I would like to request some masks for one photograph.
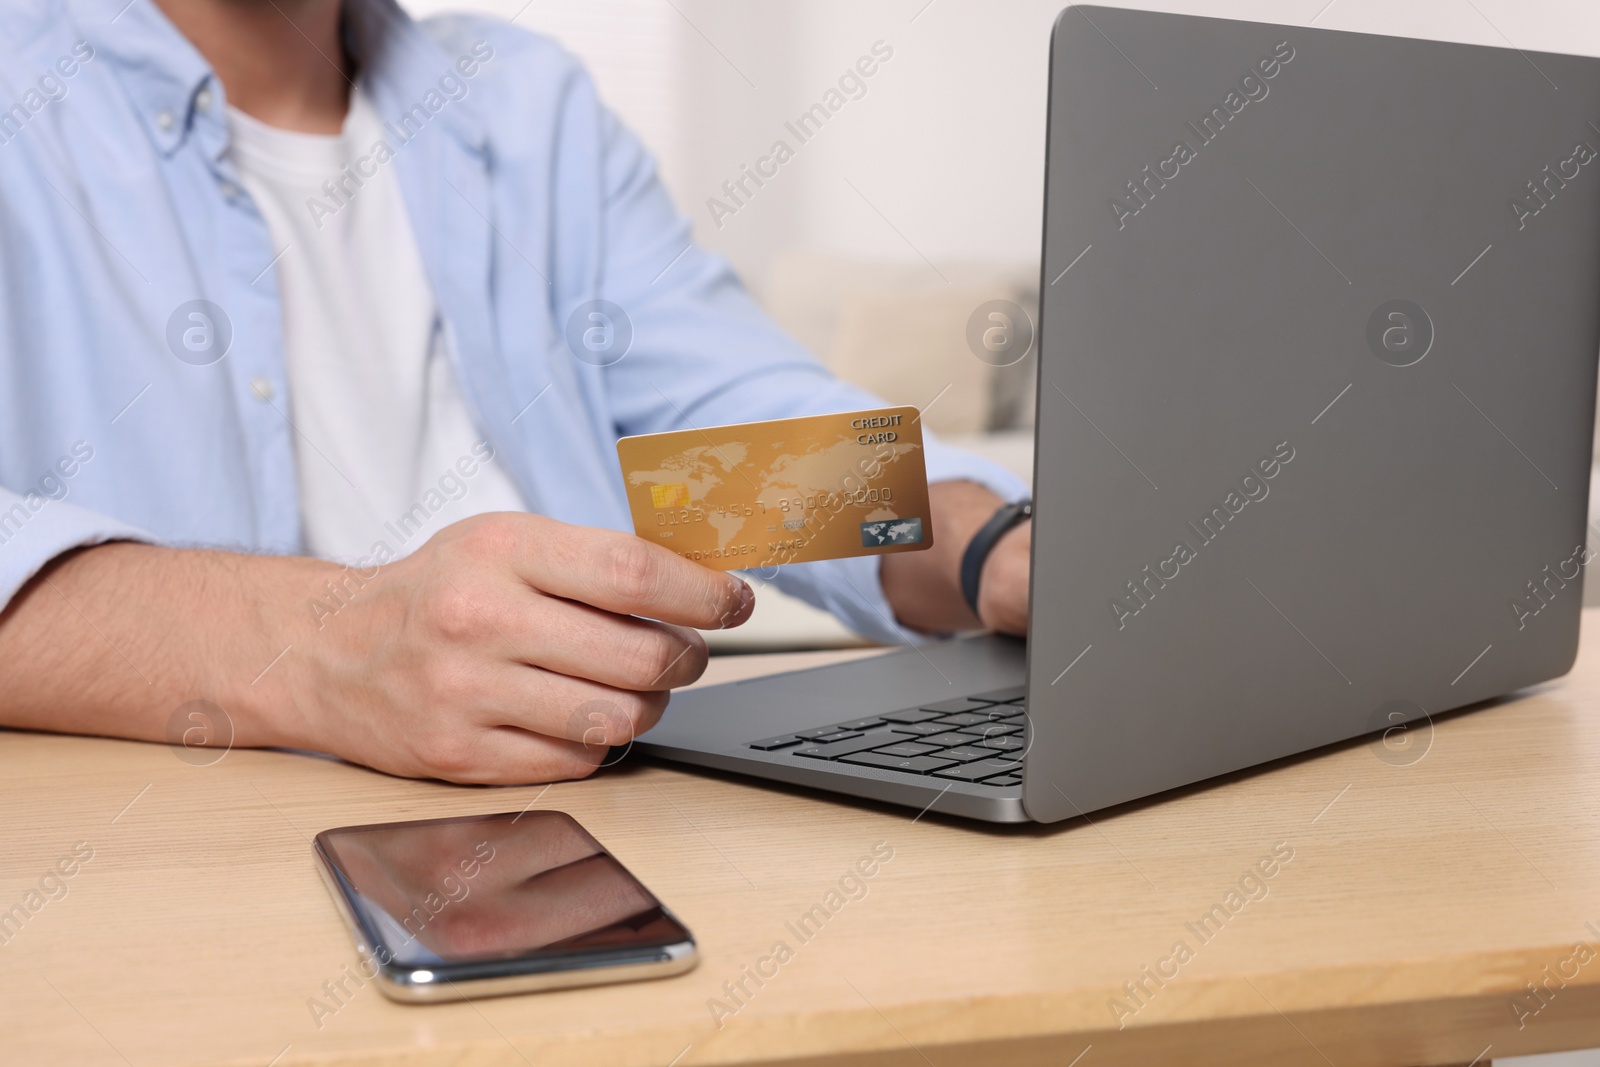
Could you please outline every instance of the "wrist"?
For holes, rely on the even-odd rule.
[[[964,555],[971,542],[1005,501],[989,488],[971,481],[956,480],[930,483],[929,492],[935,535],[932,547],[919,552],[889,554],[881,558],[880,581],[898,622],[912,629],[928,633],[949,633],[970,630],[989,622],[981,613],[975,614],[963,595],[960,574]],[[993,584],[986,561],[980,587]],[[989,598],[989,592],[980,592],[980,609]],[[998,617],[1004,612],[990,612],[991,616]],[[1025,583],[1019,588],[1025,597]]]
[[[983,590],[988,567],[1001,541],[1031,518],[1032,510],[1031,500],[1025,498],[1017,501],[1005,503],[994,509],[992,513],[970,538],[962,554],[959,577],[962,596],[970,610],[985,624],[990,623],[981,607],[985,599]]]
[[[330,659],[341,651],[331,620],[353,602],[345,576],[355,571],[326,561],[303,557],[250,557],[232,560],[238,567],[233,577],[243,603],[237,616],[244,628],[234,635],[237,654],[220,658],[219,669],[213,671],[212,686],[218,701],[233,721],[237,745],[295,747],[331,751],[329,729],[332,724],[325,702]]]
[[[984,563],[979,586],[977,613],[984,627],[990,631],[1019,634],[1027,632],[1028,622],[1032,523],[1030,518],[1006,531],[996,542]]]

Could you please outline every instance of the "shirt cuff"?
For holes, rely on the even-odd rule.
[[[854,632],[866,638],[890,644],[919,644],[949,635],[924,633],[905,627],[897,621],[880,582],[882,556],[865,556],[853,558],[792,564],[779,568],[773,582],[781,589],[833,614]],[[948,481],[965,480],[980,483],[1008,502],[1028,495],[1027,484],[1000,465],[944,443],[924,431],[925,463],[930,484]]]
[[[77,506],[32,492],[24,495],[0,488],[0,609],[4,608],[22,587],[54,558],[75,548],[91,546],[114,540],[130,540],[153,543],[158,539],[135,527]]]

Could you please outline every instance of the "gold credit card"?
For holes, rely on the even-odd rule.
[[[685,430],[623,438],[616,444],[637,535],[719,571],[760,568],[789,563],[920,550],[932,547],[933,537],[920,422],[917,408],[907,406]]]

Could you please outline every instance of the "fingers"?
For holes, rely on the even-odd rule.
[[[662,547],[627,534],[541,520],[538,542],[512,563],[521,577],[543,592],[592,605],[603,610],[704,629],[719,629],[739,625],[748,618],[755,602],[752,589],[739,578],[698,565]]]
[[[469,693],[457,692],[440,702],[450,710],[378,759],[373,752],[358,760],[383,770],[412,777],[431,777],[464,784],[530,784],[586,777],[606,761],[613,747],[625,746],[658,722],[669,698],[666,693],[632,693],[507,662],[498,666]]]
[[[500,785],[523,785],[583,778],[592,773],[603,760],[606,750],[564,739],[504,726],[458,732],[461,743],[447,760],[424,760],[420,775],[463,784]],[[419,777],[417,770],[403,772]]]
[[[707,663],[706,643],[694,629],[738,625],[750,617],[754,593],[740,579],[707,569],[629,534],[571,526],[534,515],[493,514],[462,521],[437,534],[423,550],[394,565],[394,595],[403,597],[398,632],[368,650],[387,714],[373,731],[355,733],[347,747],[356,759],[384,770],[469,783],[524,783],[582,777],[606,760],[612,748],[627,745],[659,721],[671,689],[699,678]]]
[[[693,629],[613,613],[578,602],[535,596],[525,590],[502,605],[496,627],[513,644],[517,660],[564,674],[623,689],[639,691],[664,691],[691,683],[701,676],[709,659],[704,639]]]
[[[451,781],[481,755],[481,745],[469,736],[505,727],[583,747],[591,764],[599,764],[610,747],[627,745],[658,722],[670,698],[666,691],[641,692],[613,687],[508,660],[477,665],[472,671],[447,671],[445,679],[427,686],[429,705],[438,711],[427,727],[411,740],[411,748]]]
[[[543,736],[562,739],[583,746],[596,763],[602,761],[608,748],[627,745],[658,723],[670,698],[666,692],[639,692],[607,686],[584,679],[510,663],[500,669],[492,705],[484,720],[489,725],[513,727]]]

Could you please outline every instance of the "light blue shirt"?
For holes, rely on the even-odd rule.
[[[224,90],[203,58],[149,0],[29,0],[0,5],[0,605],[55,555],[113,538],[261,553],[303,552],[290,389],[285,377],[280,304],[270,232],[228,161]],[[754,304],[723,260],[696,247],[641,144],[603,107],[580,64],[553,42],[484,17],[452,16],[415,24],[389,0],[347,2],[348,40],[388,133],[395,168],[468,409],[532,511],[575,524],[631,530],[614,441],[623,435],[880,406],[883,401],[835,379]],[[871,636],[906,641],[880,591],[877,557],[786,566],[775,582]],[[608,366],[575,358],[565,335],[572,311],[595,299],[624,308],[633,336],[625,358]],[[970,478],[1013,498],[1025,488],[1006,471],[929,439],[925,457],[932,480]],[[194,331],[193,300],[221,309],[213,338]],[[908,394],[934,396],[941,382],[907,382]],[[212,362],[205,346],[227,340],[226,354]]]

